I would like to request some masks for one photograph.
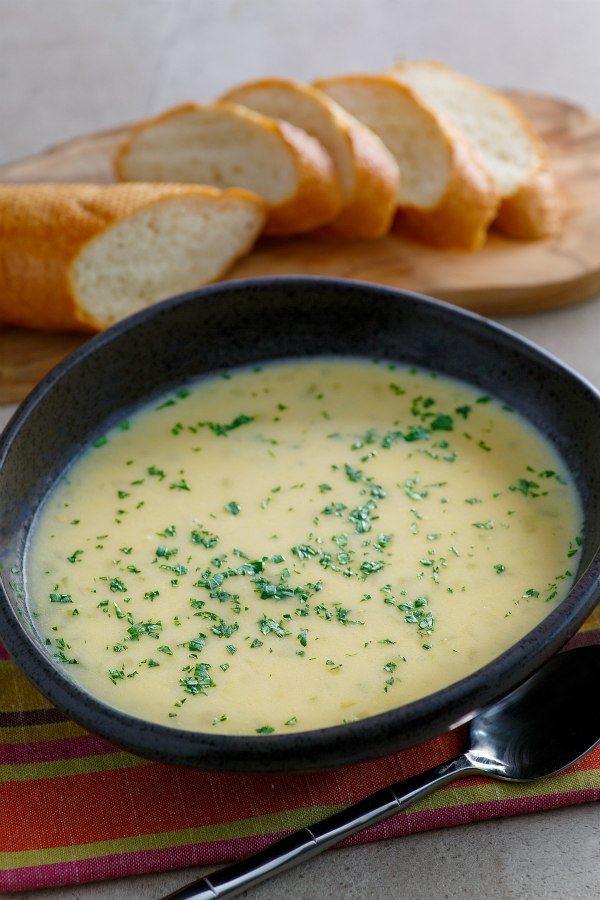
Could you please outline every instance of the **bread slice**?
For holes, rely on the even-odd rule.
[[[322,92],[315,88],[292,80],[271,78],[243,84],[227,92],[221,99],[243,105],[261,114],[286,121],[310,134],[322,144],[333,159],[341,185],[343,206],[337,217],[324,229],[329,233],[352,239],[375,239],[387,233],[391,225],[396,206],[399,173],[396,161],[378,137],[369,129]]]
[[[530,123],[517,107],[504,96],[462,75],[441,63],[425,61],[397,63],[388,73],[414,91],[420,99],[445,117],[474,144],[491,173],[501,200],[496,227],[508,235],[521,238],[539,238],[559,231],[563,218],[563,201],[555,179],[550,169],[544,145]]]
[[[334,219],[342,206],[341,188],[330,156],[317,140],[291,124],[266,117],[236,104],[217,103],[210,105],[187,104],[170,110],[158,117],[138,124],[117,150],[115,168],[118,179],[126,181],[163,181],[207,184],[221,188],[237,186],[251,190],[263,197],[270,210],[265,230],[268,234],[288,234],[309,231]]]
[[[131,184],[101,186],[90,184],[26,184],[0,186],[0,324],[47,330],[96,331],[163,299],[218,279],[238,257],[249,251],[264,224],[267,212],[260,198],[244,190],[221,191],[208,187],[175,185]]]
[[[400,168],[400,180],[397,201],[402,213],[402,220],[412,233],[429,243],[448,248],[475,250],[484,242],[488,226],[496,213],[497,195],[491,178],[476,152],[408,88],[391,77],[383,75],[351,75],[317,80],[314,84],[378,134],[394,156]]]

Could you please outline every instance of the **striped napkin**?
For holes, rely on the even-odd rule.
[[[0,831],[0,892],[7,892],[79,883],[191,866],[236,860],[262,848],[287,833],[333,813],[380,788],[442,762],[463,750],[466,729],[459,729],[398,754],[329,771],[278,775],[209,773],[150,762],[125,752],[74,724],[32,687],[0,644],[0,801],[3,821]],[[514,815],[600,799],[600,747],[561,775],[530,785],[503,784],[475,776],[445,787],[404,812],[351,838],[346,844],[356,844],[495,817]],[[600,606],[573,640],[571,646],[600,643]]]

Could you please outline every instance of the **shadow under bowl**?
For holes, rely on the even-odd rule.
[[[573,636],[600,597],[600,396],[590,385],[551,356],[502,327],[441,302],[402,291],[352,281],[301,277],[275,277],[219,284],[170,299],[125,320],[86,343],[55,368],[21,405],[0,439],[0,637],[31,682],[57,706],[83,726],[136,753],[162,762],[233,771],[269,771],[322,769],[396,751],[439,734],[469,717],[531,674]],[[489,664],[443,690],[387,712],[343,725],[286,735],[236,736],[189,732],[142,720],[105,704],[75,683],[47,651],[36,629],[28,601],[24,564],[28,535],[37,510],[51,487],[85,445],[149,399],[194,378],[219,370],[271,360],[325,355],[384,358],[410,365],[425,367],[470,383],[510,405],[538,428],[557,449],[576,486],[584,513],[584,534],[576,580],[567,597],[534,629]]]

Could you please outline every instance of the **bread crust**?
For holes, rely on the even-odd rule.
[[[232,102],[254,108],[252,95],[254,91],[282,89],[314,103],[328,118],[340,137],[345,143],[353,167],[353,183],[350,191],[343,191],[343,205],[337,217],[327,225],[319,229],[320,233],[351,239],[375,239],[383,236],[389,231],[395,211],[399,172],[395,159],[382,142],[374,133],[316,87],[285,78],[267,78],[241,84],[220,97],[221,101]],[[306,129],[310,135],[319,141],[319,133]],[[268,113],[277,119],[276,113]]]
[[[475,251],[485,243],[488,229],[497,214],[499,198],[492,178],[479,156],[470,145],[460,139],[453,140],[449,139],[448,146],[452,156],[452,173],[445,192],[440,202],[432,210],[423,210],[414,207],[399,209],[393,230],[402,231],[406,230],[411,234],[428,243],[446,249]]]
[[[406,85],[387,75],[356,74],[328,79],[318,80],[315,84],[327,91],[327,85],[336,82],[367,82],[402,94],[404,98],[408,98],[426,115],[437,130],[449,153],[451,164],[451,173],[442,196],[435,206],[428,208],[405,205],[399,206],[393,230],[407,231],[424,242],[448,249],[474,250],[479,248],[485,240],[488,228],[497,211],[499,200],[492,178],[476,150],[436,112]],[[400,178],[402,178],[402,166],[400,160]]]
[[[397,63],[387,71],[393,77],[402,78],[402,72],[420,65],[437,69],[466,84],[472,89],[502,105],[514,120],[518,122],[531,144],[537,157],[537,164],[524,181],[510,194],[501,194],[497,215],[494,222],[494,228],[510,237],[526,239],[536,239],[553,235],[559,232],[564,221],[565,209],[564,197],[550,166],[545,145],[529,119],[507,96],[465,76],[443,63],[432,59],[421,62],[406,61]]]
[[[541,163],[539,167],[515,193],[502,201],[493,227],[505,235],[518,239],[533,240],[552,236],[561,232],[565,219],[565,204],[563,196],[554,174],[547,165]]]
[[[297,193],[286,202],[269,208],[269,213],[264,234],[275,235],[285,235],[310,231],[335,219],[342,205],[341,186],[332,159],[319,142],[302,130],[286,122],[272,120],[274,129],[281,134],[294,155],[299,176],[299,185]]]
[[[114,160],[115,176],[123,181],[135,180],[135,174],[128,165],[130,154],[134,151],[136,140],[149,129],[182,115],[193,113],[201,114],[203,110],[217,110],[271,133],[283,144],[292,157],[297,176],[297,188],[295,193],[278,204],[268,204],[268,217],[264,232],[273,235],[284,235],[309,231],[334,219],[342,206],[342,195],[340,183],[331,158],[320,143],[300,129],[287,123],[264,116],[238,104],[226,102],[220,102],[208,105],[192,103],[180,105],[166,111],[160,115],[136,124],[118,148]],[[267,158],[264,165],[270,165]]]
[[[141,210],[166,200],[191,197],[210,198],[216,201],[225,197],[239,197],[252,204],[264,214],[264,205],[256,195],[241,189],[222,191],[208,187],[183,185],[134,183],[113,185],[39,183],[29,184],[0,185],[0,324],[41,330],[92,332],[102,330],[107,324],[86,314],[79,303],[72,277],[73,265],[84,248],[114,225]],[[240,256],[251,249],[251,243],[240,250]]]
[[[323,230],[334,235],[348,239],[376,239],[388,233],[392,224],[396,208],[400,171],[395,159],[378,137],[365,125],[346,112],[346,135],[352,147],[355,170],[355,189],[352,197],[342,210],[337,219]]]
[[[497,217],[494,222],[494,228],[507,236],[522,239],[538,239],[551,236],[560,232],[564,223],[566,211],[565,198],[551,166],[545,144],[531,122],[525,115],[508,97],[483,86],[483,90],[492,94],[508,108],[521,125],[537,152],[537,165],[524,182],[512,194],[502,197]]]

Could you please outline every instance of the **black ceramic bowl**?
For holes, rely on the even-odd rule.
[[[571,637],[600,597],[600,398],[597,392],[570,370],[523,339],[475,315],[418,295],[361,283],[329,279],[290,277],[224,283],[171,299],[127,319],[93,339],[55,368],[20,407],[0,440],[0,583],[0,636],[28,677],[49,699],[84,726],[133,751],[158,760],[213,769],[248,771],[323,768],[391,752],[438,734],[471,715],[533,672]],[[326,354],[378,357],[430,368],[472,383],[511,404],[544,433],[557,448],[576,483],[585,513],[585,537],[575,584],[569,595],[531,632],[488,665],[447,688],[399,708],[350,724],[288,735],[241,737],[189,732],[143,721],[104,704],[75,684],[47,652],[32,623],[23,571],[28,532],[42,499],[82,446],[150,397],[203,373],[265,360]]]

